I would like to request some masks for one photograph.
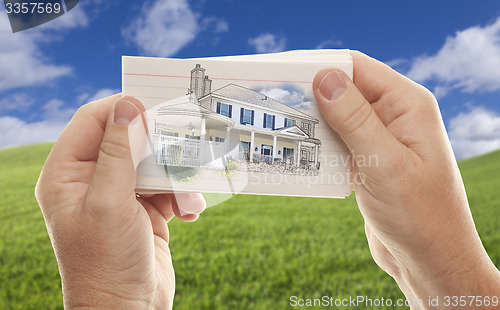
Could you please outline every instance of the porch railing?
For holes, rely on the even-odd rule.
[[[222,160],[226,154],[226,147],[225,143],[219,142],[207,141],[203,142],[199,140],[194,139],[160,135],[154,134],[152,137],[153,146],[156,164],[161,165],[166,165],[190,167],[209,167],[217,169],[224,169],[223,161]]]

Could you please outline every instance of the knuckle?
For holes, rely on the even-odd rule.
[[[34,194],[40,208],[43,214],[47,214],[51,208],[51,206],[55,204],[55,201],[58,194],[58,187],[53,184],[46,178],[42,172],[40,177],[35,186]]]
[[[74,199],[73,193],[69,193],[62,185],[56,182],[48,182],[42,179],[41,179],[36,183],[34,194],[35,194],[35,198],[46,221],[52,218],[59,210],[64,209],[63,206],[71,205]]]
[[[132,157],[131,156],[131,152],[128,143],[121,143],[117,141],[110,141],[105,139],[101,144],[99,155],[99,157],[106,157],[123,159]]]
[[[422,106],[427,108],[432,107],[437,107],[438,105],[436,98],[432,92],[430,90],[423,86],[417,83],[415,83],[416,87],[415,90],[416,90],[414,95],[418,101],[416,102],[421,102]]]
[[[372,116],[373,110],[369,105],[364,104],[357,108],[353,107],[348,111],[345,114],[340,123],[341,128],[344,133],[349,134],[359,130],[369,119]]]
[[[39,205],[43,212],[44,206],[46,203],[46,191],[43,180],[41,179],[39,179],[35,187],[35,192],[34,190],[35,198]]]

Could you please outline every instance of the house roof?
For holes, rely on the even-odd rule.
[[[281,133],[288,134],[303,136],[305,137],[309,137],[301,128],[296,125],[294,125],[292,126],[284,127],[276,129],[278,131]]]
[[[267,108],[274,110],[279,111],[285,114],[317,122],[319,121],[307,114],[293,108],[287,105],[267,96],[256,91],[245,87],[234,84],[229,84],[210,93],[212,94],[226,98],[240,101]]]
[[[194,102],[195,98],[191,95],[186,95],[176,98],[170,100],[159,105],[156,111],[156,116],[169,116],[176,115],[176,121],[182,122],[184,116],[193,116],[201,118],[204,117],[217,120],[229,125],[234,126],[234,121],[224,116],[214,112],[195,103]]]
[[[170,114],[192,115],[207,114],[217,114],[193,102],[193,98],[189,95],[185,95],[177,98],[172,99],[166,102],[161,104],[158,110],[158,114]]]

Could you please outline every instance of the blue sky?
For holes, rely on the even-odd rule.
[[[73,113],[84,103],[120,91],[121,85],[121,55],[177,57],[182,58],[256,53],[297,49],[336,48],[356,49],[387,63],[433,91],[438,99],[453,147],[458,158],[465,158],[500,148],[500,2],[491,0],[477,1],[301,1],[171,0],[134,1],[124,0],[81,0],[77,7],[64,16],[42,26],[15,34],[11,33],[3,6],[0,15],[0,142],[0,148],[45,141],[54,141]]]

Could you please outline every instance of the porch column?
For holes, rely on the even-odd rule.
[[[230,137],[231,127],[228,126],[226,129],[227,129],[225,140],[226,148],[226,155],[230,155],[229,154],[231,150],[230,145]]]
[[[200,142],[204,143],[206,139],[206,118],[202,118],[201,121],[200,138]]]
[[[315,144],[315,147],[314,162],[315,167],[314,165],[315,169],[317,166],[319,154],[318,153],[319,149],[319,145],[317,144]]]
[[[296,166],[299,167],[300,165],[300,156],[301,148],[302,144],[301,141],[298,141],[297,145],[296,160]]]
[[[272,158],[272,162],[270,163],[274,164],[274,160],[276,156],[277,152],[277,137],[275,134],[273,137],[273,145]]]
[[[199,159],[199,165],[202,166],[205,164],[203,161],[204,156],[203,155],[205,146],[206,136],[206,118],[202,117],[201,122],[200,134],[200,138],[199,155],[198,153]]]
[[[255,145],[254,144],[254,140],[255,132],[253,131],[251,131],[251,135],[250,148],[249,153],[250,151],[250,163],[253,163],[253,157]]]

